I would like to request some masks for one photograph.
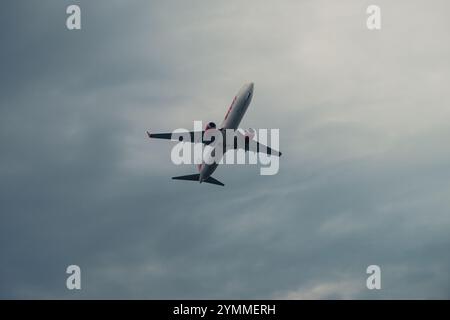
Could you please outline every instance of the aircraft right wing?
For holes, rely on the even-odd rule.
[[[236,138],[233,145],[234,149],[244,149],[245,151],[249,151],[259,153],[264,153],[269,155],[280,156],[282,155],[282,153],[263,144],[255,140],[248,136],[246,136],[239,132],[236,133],[242,136],[240,137],[245,140],[245,144],[244,148],[240,147],[238,147]]]
[[[283,154],[282,153],[254,140],[248,140],[248,144],[246,140],[245,149],[245,151],[250,151],[260,153],[265,153],[269,155],[281,156]]]

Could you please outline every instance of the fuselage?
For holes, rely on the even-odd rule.
[[[231,129],[235,130],[237,129],[251,102],[253,94],[254,87],[254,83],[250,83],[244,85],[239,91],[235,97],[227,112],[223,121],[219,128],[220,129]],[[199,180],[201,182],[205,180],[217,169],[218,163],[206,164],[208,163],[202,163],[199,168],[200,174]]]

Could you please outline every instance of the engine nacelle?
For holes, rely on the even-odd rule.
[[[214,122],[210,122],[206,125],[205,130],[206,131],[210,129],[216,129],[216,124]]]
[[[249,138],[251,141],[254,137],[256,133],[256,130],[252,128],[248,128],[250,129],[246,129],[244,132],[245,137],[249,137]]]

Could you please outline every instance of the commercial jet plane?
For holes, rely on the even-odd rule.
[[[223,144],[219,147],[223,147],[223,155],[228,150],[238,148],[236,136],[233,143],[226,144],[226,140],[225,130],[230,129],[237,130],[240,123],[253,97],[254,85],[252,82],[244,85],[235,97],[227,112],[223,121],[218,130],[214,122],[209,122],[203,131],[199,132],[188,132],[191,138],[191,142],[195,142],[194,137],[198,135],[202,137],[202,143],[206,145],[211,145],[217,148],[213,143],[213,139],[209,141],[203,140],[204,134],[207,130],[215,129],[223,133]],[[171,179],[180,180],[197,181],[224,186],[224,184],[211,176],[218,166],[218,162],[214,162],[204,161],[198,167],[199,173],[189,175],[174,177]],[[263,152],[269,155],[281,156],[281,153],[252,139],[251,135],[247,131],[244,135],[245,143],[244,151]],[[148,138],[173,140],[178,141],[173,137],[172,133],[151,133],[147,131]],[[238,131],[235,131],[235,135],[242,134]]]

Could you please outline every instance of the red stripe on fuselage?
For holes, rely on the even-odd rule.
[[[226,120],[228,116],[231,111],[234,104],[237,98],[237,96],[235,96],[232,102],[232,103],[229,108],[227,112],[224,120]]]

